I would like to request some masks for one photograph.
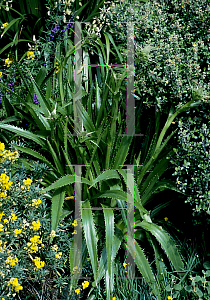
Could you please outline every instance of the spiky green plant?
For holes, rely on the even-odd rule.
[[[99,62],[103,65],[93,80],[91,73],[91,67],[84,67],[82,71],[76,68],[75,74],[80,76],[80,71],[89,80],[90,85],[86,83],[79,94],[74,95],[74,70],[72,66],[74,47],[70,40],[66,40],[66,52],[63,58],[58,44],[56,58],[60,63],[60,69],[58,73],[47,74],[45,68],[41,69],[36,79],[31,76],[31,86],[26,85],[29,92],[26,100],[20,99],[18,94],[12,93],[20,102],[15,104],[9,103],[16,112],[16,117],[11,117],[0,123],[0,128],[14,133],[36,143],[39,149],[33,150],[25,147],[15,146],[20,150],[45,163],[51,168],[44,180],[45,193],[53,190],[51,211],[52,223],[52,230],[56,230],[63,208],[70,210],[74,208],[74,204],[68,205],[65,201],[65,194],[72,197],[74,190],[72,184],[82,180],[83,188],[82,217],[82,223],[87,247],[90,258],[94,276],[93,287],[98,285],[103,276],[105,280],[107,300],[112,298],[114,278],[113,262],[121,246],[125,248],[127,237],[127,227],[125,213],[122,209],[115,225],[113,212],[107,208],[115,206],[126,208],[126,203],[132,203],[134,196],[133,186],[135,189],[135,229],[142,229],[147,232],[150,240],[155,240],[161,246],[175,270],[182,276],[183,262],[175,243],[167,232],[152,222],[150,214],[144,206],[149,202],[151,195],[161,189],[171,188],[176,189],[172,182],[158,180],[167,168],[167,156],[173,154],[171,149],[166,147],[175,130],[164,140],[167,131],[175,117],[180,113],[201,103],[190,101],[175,112],[171,109],[165,125],[159,135],[158,130],[158,120],[156,124],[157,133],[153,138],[142,166],[138,169],[135,181],[132,174],[127,174],[123,167],[125,163],[140,166],[141,150],[136,160],[129,154],[134,136],[121,136],[125,125],[125,106],[120,96],[120,88],[126,75],[126,71],[120,75],[120,70],[114,71],[104,65],[109,64],[110,42],[114,44],[109,34],[105,34],[106,42],[106,51],[100,39],[92,43],[98,51]],[[135,241],[135,247],[128,241],[127,246],[140,272],[151,286],[155,295],[161,300],[160,285],[141,246]],[[74,136],[72,129],[74,125],[73,113],[76,97],[82,97],[81,113],[83,125],[81,135]],[[78,281],[78,274],[72,272],[75,265],[74,247],[78,238],[75,237],[70,250],[70,263],[72,276],[70,290],[70,298]],[[35,133],[7,123],[22,118],[27,118],[35,129]],[[99,262],[97,243],[98,239],[96,229],[100,227],[105,233],[105,243],[101,248],[102,252]],[[101,225],[99,218],[92,219],[94,215],[91,211],[91,207],[102,205],[105,223]],[[73,164],[88,164],[81,178],[75,175]],[[34,90],[41,105],[37,106],[32,103],[32,94]],[[89,55],[87,48],[84,53],[89,61]],[[24,76],[16,63],[18,70],[24,81]],[[89,38],[84,40],[83,45],[88,45]],[[59,89],[58,97],[54,93],[55,88]],[[125,189],[125,185],[131,191],[130,196]],[[156,254],[157,247],[153,241],[153,246]],[[147,175],[147,170],[154,171]],[[22,108],[17,106],[21,104]]]

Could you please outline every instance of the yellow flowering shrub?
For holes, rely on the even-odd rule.
[[[52,286],[48,287],[51,294],[52,289],[56,282],[57,274],[61,274],[61,287],[66,288],[69,282],[69,268],[64,266],[67,260],[71,241],[71,234],[64,229],[72,226],[65,224],[59,225],[56,232],[51,230],[50,211],[41,192],[41,188],[36,186],[36,179],[31,171],[27,173],[25,169],[20,167],[18,162],[19,154],[16,150],[6,150],[6,145],[0,141],[0,263],[0,299],[10,300],[13,299],[24,299],[25,295],[30,299],[38,296],[36,295],[28,295],[27,282],[34,286],[35,290],[42,295],[42,282],[48,278]],[[51,236],[55,242],[49,243]]]

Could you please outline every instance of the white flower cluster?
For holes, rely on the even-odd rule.
[[[7,11],[9,11],[9,8],[12,8],[12,4],[13,0],[4,0],[0,3],[1,5],[0,6],[0,10],[2,6],[3,7],[5,5],[7,7],[3,8]]]
[[[108,1],[103,3],[108,4],[109,4],[109,7],[106,6],[108,5],[104,5],[103,8],[99,8],[100,12],[100,13],[99,17],[94,17],[93,20],[92,24],[87,24],[88,29],[87,30],[88,33],[91,34],[95,34],[99,37],[101,37],[101,32],[103,28],[105,29],[107,25],[111,25],[110,24],[109,22],[106,22],[106,17],[107,15],[114,6],[115,8],[115,3],[113,2]]]

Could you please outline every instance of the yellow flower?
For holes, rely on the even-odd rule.
[[[0,197],[4,197],[3,198],[7,196],[8,195],[4,192],[2,192],[1,194],[0,192]]]
[[[0,232],[2,232],[4,227],[1,223],[0,226]]]
[[[34,207],[38,208],[38,205],[41,204],[42,200],[41,202],[40,197],[38,200],[34,199],[32,199],[32,206],[36,206]]]
[[[9,215],[9,219],[13,220],[12,221],[12,224],[17,218],[17,216],[15,214],[11,213],[11,218]]]
[[[4,212],[4,211],[0,213],[0,222],[2,218],[5,214],[4,213]]]
[[[10,256],[9,256],[6,261],[6,264],[10,264],[11,266],[15,266],[15,263],[18,263],[18,258],[15,256],[14,258]]]
[[[50,237],[54,237],[59,235],[56,235],[54,230],[52,230],[50,236]]]
[[[34,262],[36,266],[37,267],[33,269],[35,270],[39,270],[37,269],[44,267],[45,263],[44,261],[40,261],[40,258],[36,257],[35,256]]]
[[[35,235],[34,237],[29,240],[33,243],[39,243],[40,245],[41,241],[42,240],[38,240],[40,239],[40,236]]]
[[[5,66],[9,67],[10,65],[13,61],[8,58],[6,59],[5,60]]]
[[[26,187],[27,186],[29,189],[30,184],[31,186],[32,180],[28,178],[27,180],[23,180],[23,181]]]
[[[6,23],[2,24],[1,29],[5,29],[8,25],[7,21]]]
[[[35,221],[32,222],[33,228],[35,231],[39,229],[41,225],[39,219],[36,223]]]
[[[76,226],[78,226],[77,220],[73,220],[75,221],[71,224],[75,227]]]
[[[113,297],[112,300],[116,300],[116,297]]]
[[[37,244],[35,244],[27,243],[27,246],[30,247],[31,252],[30,250],[30,252],[34,253],[38,252],[39,248],[38,248]]]
[[[3,151],[5,150],[5,144],[0,142],[0,150]]]
[[[154,31],[157,32],[157,29],[155,27]]]
[[[0,74],[0,79],[2,77],[3,73],[1,71]]]
[[[69,196],[71,197],[65,197],[65,200],[74,200],[74,196]]]
[[[84,281],[86,282],[82,283],[83,289],[87,288],[89,286],[89,282],[88,281]]]
[[[77,266],[73,268],[73,275],[75,271],[80,272],[81,268],[78,268]]]
[[[168,218],[166,217],[163,219],[166,221],[168,221]]]
[[[59,253],[55,255],[56,260],[57,258],[60,259],[62,255],[62,252],[59,252]]]
[[[80,289],[76,289],[75,292],[77,295],[80,293]]]
[[[28,59],[32,59],[33,60],[35,56],[34,53],[35,52],[28,51],[27,53],[27,57]]]
[[[7,224],[9,221],[6,219],[4,219],[4,224]]]
[[[126,267],[127,264],[125,263],[123,263],[123,267]]]
[[[21,229],[15,229],[14,231],[15,237],[19,234],[21,233]]]
[[[18,283],[18,279],[16,278],[11,278],[8,285],[12,284],[10,285],[12,285],[12,290],[16,291],[14,292],[20,292],[18,291],[23,289],[23,287]]]
[[[171,296],[168,296],[168,298],[169,300],[172,299]]]

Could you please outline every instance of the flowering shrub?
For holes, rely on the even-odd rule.
[[[11,299],[19,299],[17,294],[23,293],[21,299],[25,295],[32,297],[33,293],[41,293],[44,286],[47,287],[46,295],[58,294],[61,287],[67,293],[68,284],[69,282],[67,262],[72,233],[68,232],[69,224],[60,222],[57,232],[51,232],[50,226],[50,214],[44,198],[41,192],[41,188],[34,183],[33,174],[28,179],[25,173],[15,167],[14,163],[16,163],[20,154],[16,151],[5,150],[5,144],[0,142],[0,258],[1,262],[0,267],[0,296],[6,300]],[[53,244],[48,243],[52,235],[54,237]]]

